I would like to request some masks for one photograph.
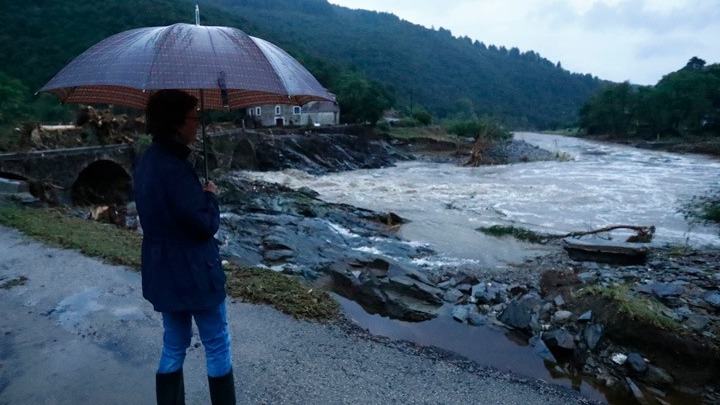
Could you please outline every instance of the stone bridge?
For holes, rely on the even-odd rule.
[[[132,175],[138,153],[135,147],[127,144],[110,145],[0,154],[0,178],[27,182],[31,193],[38,198],[58,203],[89,204],[119,204],[132,200]],[[230,169],[252,167],[255,154],[255,145],[261,133],[237,130],[215,131],[208,135],[209,139],[208,168],[212,170],[217,168]],[[198,169],[203,168],[201,145],[196,155],[195,164]]]

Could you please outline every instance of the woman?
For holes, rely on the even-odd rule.
[[[213,237],[219,226],[219,211],[216,186],[211,182],[202,186],[195,170],[187,159],[191,151],[188,147],[196,138],[198,121],[197,98],[178,90],[160,90],[150,97],[146,110],[147,130],[153,137],[152,144],[139,160],[134,173],[135,200],[143,232],[141,264],[143,295],[162,316],[164,331],[162,352],[156,376],[156,392],[158,404],[184,404],[183,362],[192,337],[192,320],[194,319],[205,349],[209,385],[212,404],[236,404],[225,299],[225,275],[221,265],[218,247]]]

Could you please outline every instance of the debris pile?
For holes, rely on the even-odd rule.
[[[100,110],[89,106],[83,106],[79,110],[74,124],[66,125],[44,125],[37,123],[24,123],[21,128],[19,145],[22,150],[47,150],[65,148],[126,143],[132,144],[137,135],[145,133],[145,122],[144,117],[134,117],[127,114],[115,114],[109,109]]]

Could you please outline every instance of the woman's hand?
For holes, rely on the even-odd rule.
[[[217,194],[217,188],[215,184],[211,181],[209,181],[203,186],[203,190],[205,191],[209,191],[215,194]]]

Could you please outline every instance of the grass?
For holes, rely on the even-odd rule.
[[[4,289],[7,290],[16,286],[24,285],[28,279],[27,277],[23,276],[19,276],[19,277],[9,280],[0,284],[0,289]]]
[[[43,243],[63,248],[78,250],[88,256],[97,257],[110,264],[123,265],[138,270],[140,266],[141,235],[136,231],[118,228],[112,225],[71,216],[59,209],[39,208],[29,208],[7,203],[0,202],[0,224],[17,229]],[[326,291],[311,289],[299,279],[268,270],[232,268],[228,273],[228,295],[251,303],[269,305],[296,318],[324,322],[335,318],[339,312],[339,305]],[[7,289],[24,283],[27,279],[22,277],[0,284],[0,288]]]
[[[638,295],[631,292],[631,286],[627,284],[618,284],[607,287],[596,285],[579,290],[578,292],[582,295],[598,296],[610,301],[617,306],[619,313],[635,321],[670,331],[679,331],[683,329],[681,323],[663,314],[663,312],[666,308],[662,303]]]
[[[323,321],[329,321],[336,317],[339,312],[339,305],[326,291],[313,289],[300,280],[281,273],[265,269],[247,268],[233,268],[229,270],[228,285],[229,295],[249,302],[267,304],[271,305],[277,309],[296,318]]]
[[[118,228],[109,224],[101,223],[71,216],[58,209],[47,209],[29,208],[13,205],[0,205],[0,224],[18,229],[24,233],[48,244],[59,247],[78,250],[88,256],[97,257],[110,264],[123,265],[136,269],[140,269],[140,257],[141,235],[134,231]]]
[[[456,142],[459,140],[457,136],[449,133],[441,126],[434,125],[432,126],[410,127],[392,127],[389,132],[389,134],[392,138],[401,139],[425,138],[432,139],[437,141]]]
[[[547,242],[550,235],[540,233],[517,227],[510,225],[494,225],[489,227],[482,227],[476,228],[476,230],[490,236],[499,237],[511,236],[517,239],[532,243],[543,244]]]

